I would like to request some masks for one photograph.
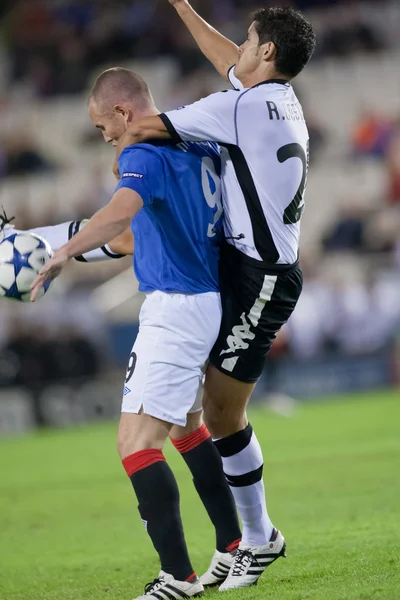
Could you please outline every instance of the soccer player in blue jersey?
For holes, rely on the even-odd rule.
[[[209,143],[162,144],[141,144],[124,150],[119,159],[120,182],[110,203],[96,214],[79,233],[60,249],[41,271],[32,293],[33,300],[46,279],[56,278],[69,259],[102,247],[131,227],[135,242],[134,266],[141,290],[147,294],[140,315],[140,329],[130,357],[125,384],[118,440],[119,454],[139,500],[139,512],[161,561],[161,573],[140,598],[155,600],[162,598],[185,598],[202,595],[203,585],[194,572],[185,543],[179,507],[179,493],[175,479],[161,451],[167,437],[178,438],[175,445],[185,454],[197,451],[199,442],[210,442],[201,460],[193,455],[193,461],[185,458],[194,475],[196,487],[214,523],[226,512],[230,515],[231,543],[241,537],[233,502],[224,485],[220,458],[200,421],[189,435],[181,436],[187,422],[195,423],[191,416],[200,415],[201,405],[195,402],[203,367],[218,335],[221,317],[218,275],[220,217],[222,212],[220,200],[220,160],[217,146]],[[102,130],[105,141],[115,145],[130,123],[144,116],[158,113],[145,81],[127,69],[110,69],[99,76],[90,95],[89,114],[95,126]]]

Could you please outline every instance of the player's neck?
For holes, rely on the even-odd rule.
[[[135,111],[134,116],[134,121],[139,121],[148,117],[157,116],[162,112],[158,110],[156,106],[152,106],[152,107],[147,108],[140,111]]]
[[[241,81],[245,88],[250,88],[255,86],[266,81],[273,80],[282,80],[289,81],[289,78],[273,68],[266,67],[268,68],[263,67],[262,69],[258,69],[252,73],[242,78]]]

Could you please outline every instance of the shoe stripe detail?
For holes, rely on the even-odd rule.
[[[221,561],[219,562],[218,562],[216,566],[217,566],[224,569],[228,569],[228,570],[230,569],[230,565],[228,565],[225,563]]]
[[[164,591],[162,596],[161,593],[155,592],[151,592],[151,594],[148,594],[154,597],[158,600],[166,600],[167,597],[168,599],[169,600],[176,600],[176,598],[171,595],[166,595]]]
[[[159,591],[158,589],[158,594],[163,594],[162,598],[161,596],[160,599],[161,600],[167,600],[165,599],[172,600],[176,600],[176,596],[172,594],[163,588],[162,587]],[[153,595],[157,596],[157,592]]]
[[[176,588],[170,584],[167,584],[163,589],[163,591],[167,589],[171,591],[176,594],[178,594],[178,598],[182,598],[186,599],[190,597],[183,591]]]
[[[246,487],[252,485],[261,481],[263,472],[263,464],[259,468],[247,473],[240,475],[235,475],[225,474],[228,484],[232,487]]]
[[[212,572],[212,574],[218,577],[220,577],[224,578],[228,575],[229,571],[225,572],[222,572],[216,569],[215,568]]]
[[[216,572],[217,571],[212,571],[211,573],[212,575],[220,580],[221,580],[226,578],[226,574],[222,575],[221,574]]]
[[[224,566],[219,564],[214,567],[214,570],[218,570],[219,571],[223,574],[228,573],[230,569],[230,567]]]

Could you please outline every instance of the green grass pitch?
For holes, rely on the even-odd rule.
[[[288,558],[277,562],[268,569],[255,588],[226,593],[226,598],[293,600],[400,600],[400,391],[337,399],[333,401],[300,405],[293,418],[278,417],[260,408],[251,411],[251,419],[264,450],[266,483],[270,514],[287,539]],[[136,509],[136,502],[115,450],[116,423],[89,426],[69,431],[53,431],[0,442],[0,600],[128,600],[142,593],[144,584],[157,576],[158,563]],[[198,573],[206,568],[214,549],[213,531],[193,488],[189,474],[180,456],[168,444],[167,455],[179,481],[183,516],[192,560]],[[219,597],[218,590],[210,590],[205,597]]]

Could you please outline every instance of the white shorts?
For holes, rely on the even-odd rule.
[[[193,295],[171,294],[157,291],[147,295],[141,310],[139,332],[130,356],[125,384],[122,408],[122,412],[137,414],[143,409],[144,413],[172,424],[185,426],[187,414],[201,410],[201,395],[197,394],[202,376],[202,369],[218,336],[222,313],[219,293],[213,292]]]

